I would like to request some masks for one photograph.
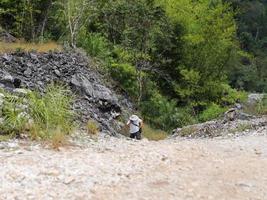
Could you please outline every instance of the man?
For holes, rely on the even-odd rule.
[[[127,127],[128,125],[130,129],[130,138],[134,139],[141,140],[141,135],[143,123],[141,119],[136,115],[132,115],[129,119],[127,123]]]

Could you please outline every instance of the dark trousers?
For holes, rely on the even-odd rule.
[[[134,139],[141,140],[141,132],[139,131],[135,133],[132,133],[130,134],[130,138]]]

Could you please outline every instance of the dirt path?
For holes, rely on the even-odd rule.
[[[11,145],[9,149],[3,147],[0,151],[0,199],[6,200],[11,199],[76,199],[116,200],[141,199],[166,200],[170,199],[187,200],[267,200],[267,136],[247,136],[234,139],[172,140],[157,142],[149,142],[145,140],[140,142],[112,138],[107,140],[102,140],[98,142],[91,142],[87,148],[70,148],[57,152],[35,146],[30,147],[21,145],[17,146]]]

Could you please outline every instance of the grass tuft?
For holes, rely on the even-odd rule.
[[[74,126],[73,121],[74,113],[70,110],[71,103],[73,99],[69,90],[61,86],[49,85],[46,90],[46,93],[42,96],[37,92],[31,92],[29,95],[29,113],[33,120],[36,127],[32,131],[34,137],[36,136],[35,132],[40,132],[38,138],[49,139],[53,137],[54,130],[61,129],[65,134],[69,134],[73,130]],[[36,130],[43,130],[41,131],[34,131]]]
[[[53,149],[59,150],[59,147],[62,146],[66,145],[67,143],[66,137],[65,136],[65,132],[63,131],[59,128],[58,128],[54,130],[53,130],[51,135],[52,135],[51,139],[49,140],[51,140],[51,144]]]
[[[97,135],[99,132],[99,127],[97,123],[98,122],[96,122],[93,120],[89,120],[86,125],[86,129],[88,134],[93,135]]]

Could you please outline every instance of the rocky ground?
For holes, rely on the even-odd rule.
[[[140,141],[134,141],[123,138],[102,137],[97,141],[85,137],[72,140],[76,142],[57,151],[52,150],[42,144],[19,141],[0,142],[0,199],[6,200],[11,199],[78,199],[108,199],[113,200],[137,199],[204,200],[267,200],[267,143],[266,128],[255,131],[251,131],[245,136],[223,138],[219,137],[211,139],[187,139],[178,137],[157,142],[144,140]]]

